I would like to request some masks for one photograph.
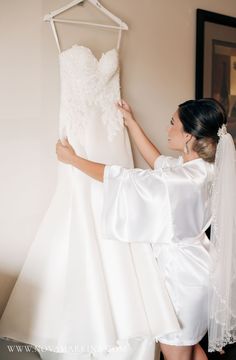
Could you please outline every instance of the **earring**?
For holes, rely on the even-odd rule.
[[[189,144],[185,143],[184,148],[184,152],[185,154],[189,154],[189,150],[188,145]]]

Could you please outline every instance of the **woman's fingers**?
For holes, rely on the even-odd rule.
[[[131,109],[129,105],[126,101],[122,99],[121,102],[123,110],[124,109],[130,112],[131,112]]]
[[[123,109],[122,103],[121,102],[117,102],[116,105],[119,109]]]
[[[60,139],[59,139],[56,144],[56,151],[57,155],[58,153],[60,150],[60,149],[64,147],[64,146]]]
[[[120,105],[122,104],[118,103],[117,106],[120,111],[121,111],[124,116],[127,115],[131,114],[130,110],[124,105]]]
[[[61,142],[63,146],[68,146],[69,144],[69,143],[67,138],[63,138]]]
[[[59,147],[66,148],[73,150],[74,150],[73,147],[69,142],[67,137],[65,138],[61,139],[63,140],[58,140],[57,144]]]
[[[69,142],[67,137],[66,137],[61,140],[59,139],[57,143],[65,147],[71,147],[71,144]]]
[[[125,101],[121,99],[121,100],[117,102],[117,105],[122,108],[128,111],[132,110],[131,109],[127,102],[125,102]]]
[[[131,116],[130,112],[129,112],[123,108],[121,107],[119,107],[119,109],[125,119]]]

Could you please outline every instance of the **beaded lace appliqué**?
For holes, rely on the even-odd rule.
[[[82,145],[88,122],[100,122],[101,126],[105,127],[107,136],[110,142],[124,126],[122,116],[115,105],[120,98],[120,87],[118,54],[115,48],[103,54],[98,61],[89,48],[77,45],[75,45],[60,54],[61,99],[60,106],[60,134],[68,136],[72,135],[77,137],[78,141]]]

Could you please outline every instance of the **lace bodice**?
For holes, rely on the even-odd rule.
[[[88,47],[77,45],[73,45],[72,47],[60,53],[59,59],[60,63],[61,91],[60,114],[60,137],[68,136],[68,138],[76,136],[77,140],[82,146],[86,148],[85,138],[89,123],[99,124],[99,131],[102,133],[106,132],[106,136],[110,142],[123,127],[123,120],[121,114],[117,109],[115,103],[120,99],[119,68],[118,53],[116,49],[109,50],[98,60]]]

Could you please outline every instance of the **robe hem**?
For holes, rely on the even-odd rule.
[[[159,340],[157,337],[157,341],[159,341],[159,342],[167,345],[178,346],[192,346],[198,344],[206,334],[206,330],[202,335],[195,339],[187,341],[180,341],[176,340],[175,342],[170,340],[169,341],[164,339],[159,338]]]

